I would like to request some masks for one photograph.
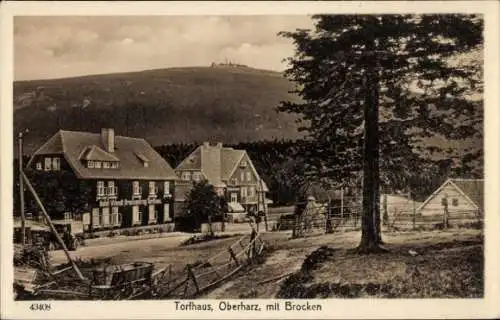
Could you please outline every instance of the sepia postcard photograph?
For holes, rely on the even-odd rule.
[[[2,319],[198,318],[499,318],[499,244],[498,188],[499,104],[498,5],[497,1],[419,2],[176,2],[57,2],[2,3],[1,179]]]

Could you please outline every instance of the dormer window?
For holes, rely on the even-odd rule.
[[[148,167],[149,165],[149,159],[142,154],[140,153],[135,153],[136,157],[141,161],[144,167]]]

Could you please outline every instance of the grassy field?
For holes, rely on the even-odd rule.
[[[351,250],[359,243],[360,232],[350,232],[299,239],[289,240],[285,237],[268,237],[267,242],[272,250],[264,263],[206,295],[206,298],[320,298],[334,297],[341,298],[375,297],[384,298],[478,298],[483,296],[483,244],[482,235],[479,230],[411,232],[385,234],[384,239],[388,253],[376,255],[359,255]],[[415,256],[409,253],[410,250],[416,252]]]

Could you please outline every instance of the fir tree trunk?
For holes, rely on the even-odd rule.
[[[380,185],[379,168],[379,135],[378,120],[379,116],[378,85],[378,78],[374,67],[369,67],[365,80],[366,97],[364,103],[364,128],[365,132],[363,158],[363,198],[362,221],[361,225],[362,231],[361,241],[358,248],[359,252],[375,252],[380,250],[379,245],[381,241],[380,232],[380,193],[379,189]]]

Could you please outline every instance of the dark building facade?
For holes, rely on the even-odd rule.
[[[49,175],[62,171],[70,172],[76,183],[84,183],[89,191],[87,210],[80,215],[84,231],[92,232],[109,229],[172,223],[174,219],[173,197],[176,174],[170,166],[144,139],[120,136],[116,136],[112,128],[101,129],[101,133],[76,132],[60,130],[41,147],[34,154],[27,165],[28,169],[40,176]]]

